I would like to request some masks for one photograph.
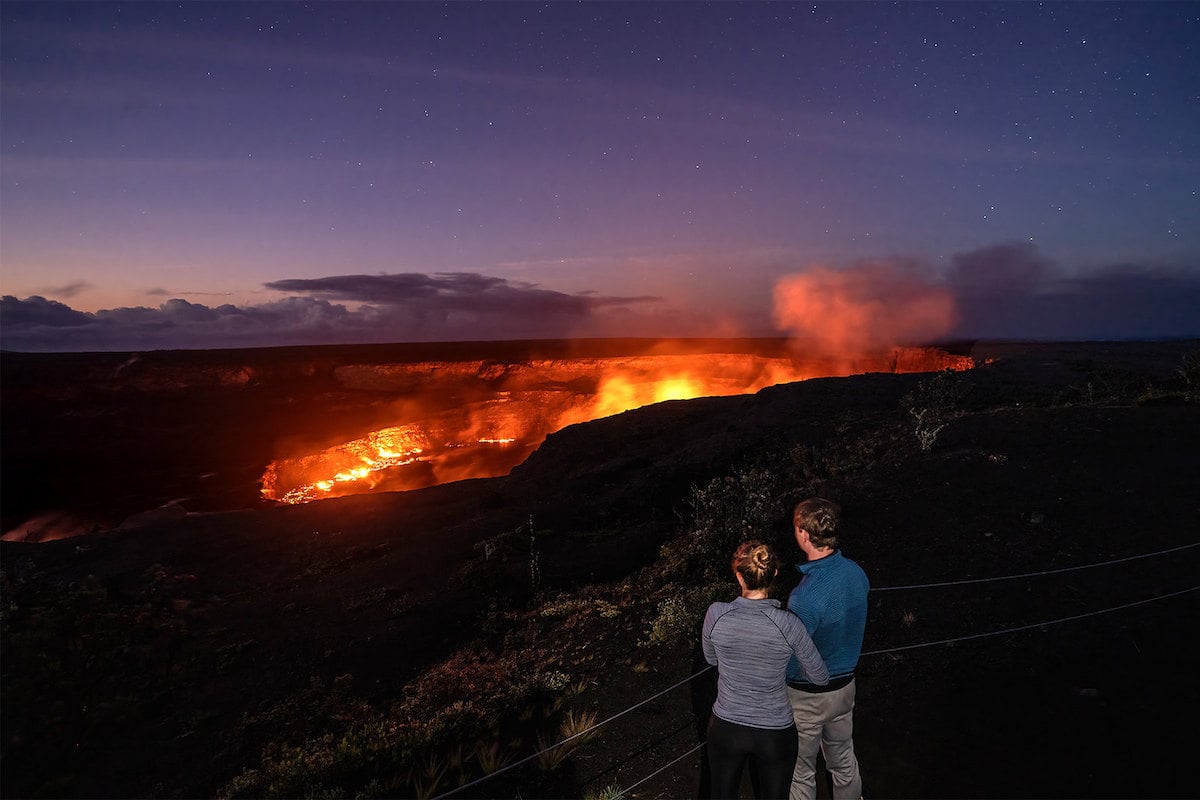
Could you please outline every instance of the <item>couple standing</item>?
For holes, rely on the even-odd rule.
[[[757,797],[811,800],[815,795],[815,765],[819,748],[832,775],[834,799],[861,797],[862,783],[853,747],[854,672],[861,649],[867,612],[868,579],[860,567],[840,553],[837,535],[840,507],[831,501],[813,497],[798,504],[793,511],[793,533],[807,560],[798,566],[802,578],[789,597],[786,611],[767,592],[778,571],[778,559],[771,547],[760,542],[744,542],[734,554],[732,566],[742,594],[731,603],[712,603],[703,624],[702,646],[706,660],[718,668],[718,689],[708,729],[707,748],[713,798],[738,798],[743,766],[749,760]]]

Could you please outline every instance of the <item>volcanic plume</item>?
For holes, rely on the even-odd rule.
[[[793,335],[796,348],[810,356],[823,356],[844,362],[899,345],[932,341],[948,333],[956,325],[957,313],[954,298],[950,291],[933,283],[915,265],[880,262],[864,264],[842,270],[816,266],[781,279],[775,287],[774,317],[777,326]]]

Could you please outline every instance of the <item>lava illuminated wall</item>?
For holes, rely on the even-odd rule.
[[[355,493],[412,489],[468,478],[503,475],[520,463],[551,433],[568,425],[667,400],[752,393],[771,385],[819,377],[874,372],[920,372],[971,367],[971,359],[934,348],[889,348],[872,355],[802,360],[789,353],[703,352],[660,352],[641,355],[558,359],[426,361],[412,363],[347,365],[337,368],[336,378],[347,390],[371,392],[390,399],[392,423],[319,449],[285,454],[270,464],[262,478],[263,498],[292,504]]]

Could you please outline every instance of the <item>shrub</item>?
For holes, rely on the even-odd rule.
[[[659,605],[657,614],[650,627],[648,643],[670,643],[690,638],[694,642],[696,629],[701,618],[697,611],[698,605],[689,602],[686,597],[669,598]]]
[[[506,766],[512,759],[512,750],[502,747],[499,741],[492,741],[485,744],[481,742],[476,745],[473,754],[483,774],[488,775]]]
[[[620,787],[621,786],[614,781],[600,790],[588,790],[584,795],[584,800],[619,800],[625,795],[625,790]]]
[[[609,619],[621,616],[622,612],[620,607],[603,599],[595,600],[596,609],[601,617]]]
[[[539,734],[537,740],[539,748],[539,752],[535,762],[543,772],[551,772],[559,769],[574,750],[574,742],[551,746],[543,734]]]
[[[1088,405],[1132,399],[1144,388],[1144,379],[1129,371],[1113,367],[1105,367],[1091,370],[1084,381],[1071,387],[1081,402]]]
[[[943,370],[930,379],[924,380],[902,398],[901,403],[914,420],[913,431],[922,450],[926,452],[930,451],[939,434],[951,420],[961,415],[959,407],[964,391],[959,374],[952,370]]]
[[[596,712],[581,712],[577,714],[573,709],[565,715],[560,725],[559,731],[563,739],[570,739],[577,744],[582,744],[591,739],[596,733],[592,730],[595,725],[597,716]]]
[[[846,430],[819,445],[806,443],[796,444],[790,451],[792,479],[797,488],[797,497],[825,494],[824,487],[828,482],[845,478],[887,458],[902,449],[900,443],[901,429],[894,424]]]
[[[785,495],[779,475],[758,466],[735,471],[731,476],[714,479],[703,487],[693,488],[689,502],[691,509],[691,524],[685,532],[663,548],[662,556],[666,570],[688,572],[698,567],[706,577],[713,578],[726,574],[730,557],[740,542],[753,538],[769,538],[769,532],[783,515],[782,502]]]
[[[123,738],[136,736],[161,715],[160,698],[176,696],[189,682],[199,680],[206,668],[199,659],[186,657],[188,645],[194,640],[195,577],[178,574],[156,564],[118,589],[91,575],[76,583],[56,583],[37,575],[0,579],[3,596],[0,629],[5,667],[0,689],[0,705],[3,709],[5,787],[14,796],[71,796],[89,757]]]
[[[540,752],[536,760],[538,767],[546,772],[557,770],[576,749],[595,736],[593,729],[597,716],[595,712],[582,712],[578,714],[570,710],[560,723],[558,730],[558,741],[562,743],[550,747],[543,734],[539,734],[538,739]]]
[[[694,643],[698,638],[703,619],[709,605],[718,599],[728,599],[737,592],[731,578],[724,581],[707,583],[666,599],[659,604],[656,615],[651,623],[647,638],[641,644],[670,644],[680,642]]]
[[[445,758],[437,754],[427,753],[418,766],[412,779],[415,797],[422,800],[435,796],[437,789],[441,784],[449,765]]]
[[[392,784],[403,782],[405,764],[418,763],[422,757],[412,747],[415,743],[399,729],[377,718],[358,724],[341,736],[330,733],[306,741],[300,745],[275,745],[267,748],[259,767],[245,770],[224,787],[219,796],[232,798],[251,797],[286,798],[346,793],[347,788],[368,785],[381,774],[393,774]]]
[[[284,797],[351,796],[382,780],[383,795],[421,797],[435,796],[452,778],[464,783],[471,764],[466,755],[472,753],[481,770],[496,769],[511,757],[497,745],[490,752],[484,745],[463,750],[463,743],[496,740],[489,731],[498,709],[523,708],[533,712],[550,693],[560,693],[573,683],[567,674],[549,668],[540,650],[498,656],[482,649],[456,654],[406,686],[403,701],[384,712],[344,695],[349,688],[349,679],[335,679],[333,692],[325,692],[317,680],[306,694],[269,713],[308,722],[300,744],[278,741],[267,746],[258,767],[246,770],[223,788],[221,797]]]
[[[1176,372],[1183,382],[1187,390],[1192,393],[1200,391],[1200,350],[1189,352],[1183,356],[1181,363]]]

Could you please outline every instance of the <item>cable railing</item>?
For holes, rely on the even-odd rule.
[[[1181,551],[1200,546],[1200,541],[1185,545],[1153,552],[1076,566],[1016,574],[929,583],[879,587],[871,587],[870,591],[877,592],[932,588],[1011,580],[1044,576],[1119,564]]]
[[[868,657],[1009,634],[1090,618],[1181,596],[1200,590],[1200,584],[1186,589],[1084,613],[992,631],[862,652],[859,657]],[[585,736],[690,682],[715,668],[709,665],[649,697],[528,756],[437,796],[433,800],[443,800],[525,764],[549,752]],[[1200,546],[1200,541],[1176,547],[1107,561],[1050,570],[1001,576],[932,583],[872,588],[871,591],[895,591],[905,589],[920,589],[1027,578],[1089,569],[1169,554]],[[621,797],[703,747],[701,743],[625,788],[616,796]]]

